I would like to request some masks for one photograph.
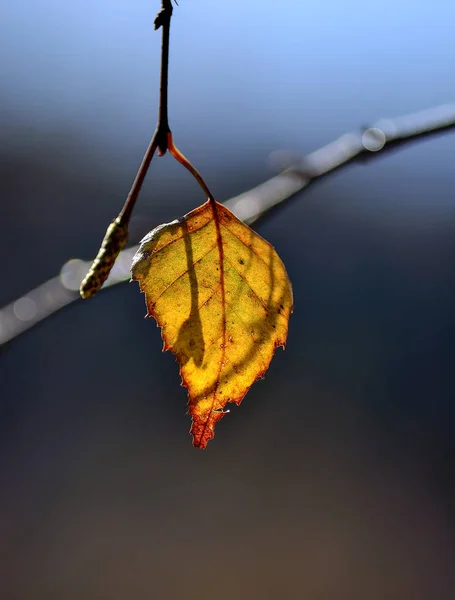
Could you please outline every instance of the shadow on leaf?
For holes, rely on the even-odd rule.
[[[175,345],[180,357],[181,366],[185,365],[191,357],[197,367],[201,366],[204,358],[205,346],[202,330],[200,311],[198,304],[198,283],[195,270],[191,238],[186,220],[182,219],[181,223],[187,263],[188,274],[190,282],[191,296],[191,307],[190,314],[180,327]]]

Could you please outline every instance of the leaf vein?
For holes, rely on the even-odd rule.
[[[252,287],[245,277],[245,276],[240,273],[237,268],[233,265],[231,261],[225,258],[226,261],[230,266],[246,284],[253,293],[254,295],[259,301],[261,305],[264,309],[267,315],[269,314],[268,307],[267,309],[267,305],[265,302],[257,293]]]
[[[249,245],[238,235],[232,230],[223,223],[223,227],[234,237],[240,241],[244,246],[258,258],[266,265],[269,270],[270,266],[264,259],[255,249],[254,247]],[[259,237],[258,233],[256,235]]]
[[[209,220],[199,227],[190,230],[186,230],[182,235],[168,242],[157,250],[151,252],[150,256],[153,258],[162,251],[179,241],[184,239],[185,235],[190,235],[200,231],[212,222]],[[184,219],[178,222],[182,227],[183,225]]]
[[[212,292],[207,299],[198,306],[198,310],[201,310],[203,306],[211,300],[216,294],[220,289],[221,286],[219,285],[216,289],[212,291]]]
[[[197,261],[193,262],[191,266],[187,268],[184,272],[179,275],[161,292],[154,302],[154,305],[176,282],[189,272],[191,268],[192,268],[201,261],[216,248],[217,244],[215,243],[212,247],[201,256]]]

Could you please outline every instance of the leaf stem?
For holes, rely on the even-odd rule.
[[[171,155],[191,173],[198,183],[202,189],[209,200],[214,204],[215,200],[207,185],[201,175],[188,159],[182,154],[174,144],[172,134],[169,130],[167,138],[167,143],[168,149]]]

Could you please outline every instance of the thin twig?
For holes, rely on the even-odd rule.
[[[124,205],[119,214],[108,227],[100,248],[86,275],[81,282],[80,291],[82,298],[89,298],[96,294],[108,277],[119,254],[126,244],[128,239],[128,226],[135,205],[155,152],[157,148],[159,156],[163,156],[167,152],[169,128],[168,117],[168,82],[170,25],[173,9],[171,0],[162,0],[162,6],[154,21],[155,30],[162,28],[161,62],[160,69],[160,90],[157,126],[145,154]]]
[[[158,150],[160,156],[165,155],[167,148],[167,137],[169,132],[168,111],[168,84],[169,50],[170,24],[173,8],[170,0],[162,0],[162,7],[155,20],[154,25],[156,30],[162,27],[161,61],[160,70],[160,94],[157,126],[136,176],[124,205],[119,215],[119,217],[123,225],[128,224],[135,204],[141,189],[156,149]]]
[[[382,119],[372,126],[342,136],[333,142],[298,160],[293,161],[290,167],[258,186],[224,203],[244,221],[251,224],[267,215],[272,215],[271,209],[277,209],[287,200],[323,177],[356,161],[367,162],[392,151],[403,149],[415,142],[455,129],[455,103],[392,119]],[[0,345],[4,344],[69,304],[80,299],[77,291],[89,264],[79,259],[73,259],[64,264],[59,275],[41,285],[0,310]],[[103,289],[129,279],[131,260],[139,246],[135,246],[122,251]]]

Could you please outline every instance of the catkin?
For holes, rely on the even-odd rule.
[[[80,290],[81,297],[85,299],[94,296],[100,289],[107,278],[120,252],[124,247],[128,239],[128,230],[126,226],[121,224],[117,217],[108,227],[99,251],[90,268],[86,276],[81,283]]]

